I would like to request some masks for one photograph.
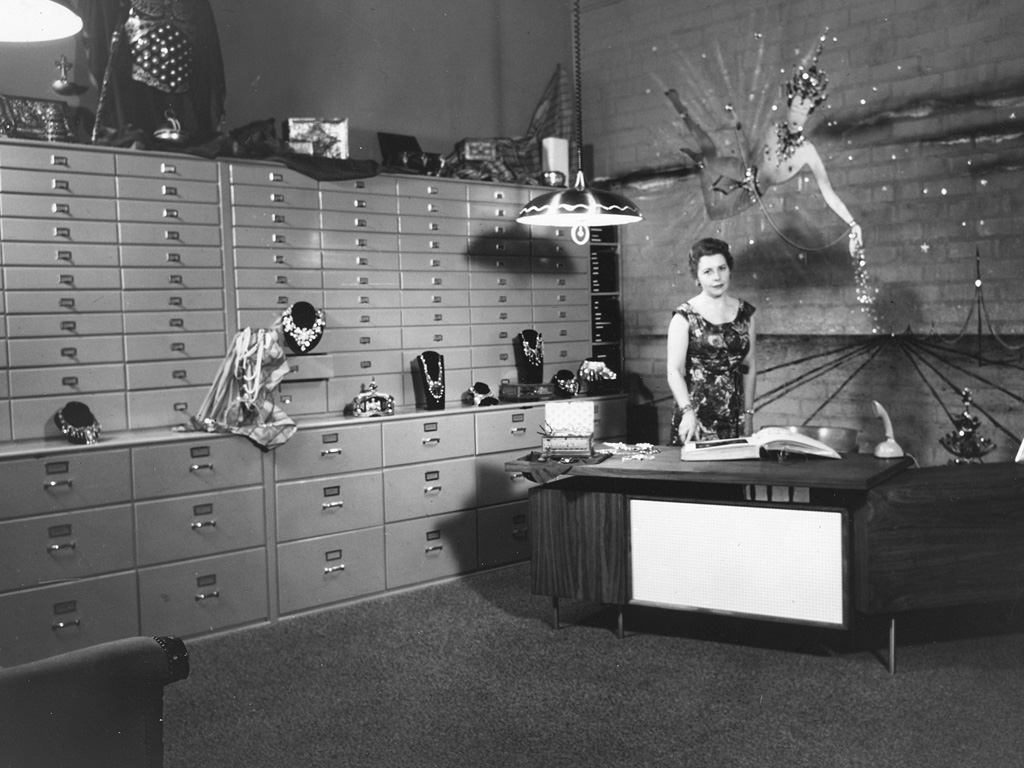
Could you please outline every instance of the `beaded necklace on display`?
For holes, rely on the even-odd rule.
[[[543,363],[543,341],[539,332],[537,333],[535,344],[531,344],[523,334],[522,338],[523,352],[528,362],[533,366],[541,366]]]
[[[434,400],[439,400],[443,397],[444,391],[444,370],[443,357],[438,356],[438,372],[436,378],[432,377],[426,360],[421,353],[419,359],[427,385],[427,391]]]
[[[316,317],[312,326],[308,328],[297,326],[292,317],[292,307],[290,307],[282,314],[282,328],[296,343],[303,352],[322,334],[325,322],[323,310],[316,310]]]

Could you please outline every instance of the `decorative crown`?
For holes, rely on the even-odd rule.
[[[828,77],[824,70],[818,69],[817,62],[822,52],[828,31],[827,27],[825,31],[821,36],[814,51],[799,64],[791,80],[787,84],[787,103],[791,104],[794,99],[798,96],[811,101],[815,108],[827,98],[826,91],[828,83]]]

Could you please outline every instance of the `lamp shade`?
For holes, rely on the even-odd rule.
[[[59,39],[72,36],[81,31],[83,24],[81,18],[64,5],[50,0],[0,0],[0,42],[35,42]]]
[[[577,227],[614,226],[641,221],[643,217],[637,206],[625,197],[608,191],[586,187],[582,172],[578,172],[575,187],[567,189],[558,189],[533,199],[526,204],[517,218],[517,222],[537,226]]]

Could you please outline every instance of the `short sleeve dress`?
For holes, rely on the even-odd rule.
[[[688,321],[689,333],[685,378],[698,423],[698,439],[723,439],[741,436],[743,404],[742,376],[749,369],[743,363],[750,349],[750,322],[756,308],[742,299],[735,320],[722,324],[711,324],[688,303],[683,303],[672,312],[681,315]],[[683,415],[677,403],[673,409],[670,445],[679,445],[678,428]]]

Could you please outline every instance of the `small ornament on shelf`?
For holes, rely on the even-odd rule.
[[[970,388],[964,388],[961,392],[961,398],[964,408],[963,412],[953,420],[955,430],[940,438],[940,444],[955,457],[948,463],[953,464],[962,464],[981,463],[984,456],[997,447],[989,438],[978,434],[980,420],[969,411],[973,398]]]

